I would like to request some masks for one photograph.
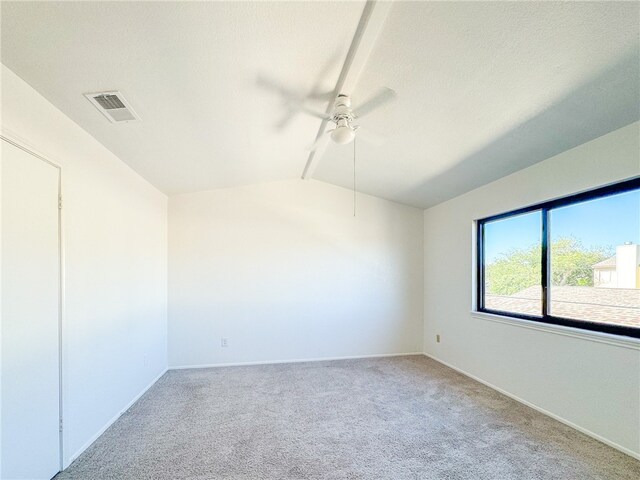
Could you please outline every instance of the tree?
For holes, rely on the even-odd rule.
[[[600,247],[585,249],[580,242],[574,238],[561,238],[552,244],[551,257],[551,277],[553,286],[593,286],[593,265],[611,256],[611,249]]]
[[[486,266],[485,278],[487,283],[487,293],[498,295],[511,295],[532,286],[541,285],[541,248],[539,244],[526,249],[513,249],[491,264]],[[557,240],[551,244],[551,281],[553,286],[593,286],[593,279],[592,266],[597,263],[611,256],[611,248],[596,247],[584,248],[580,241],[572,237],[564,237]]]
[[[498,295],[510,295],[517,292],[534,285],[540,285],[541,273],[541,246],[533,246],[527,249],[513,249],[503,255],[496,261],[486,266],[485,277],[487,284],[487,293]]]

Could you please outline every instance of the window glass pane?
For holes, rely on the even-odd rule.
[[[484,305],[485,309],[538,316],[542,316],[541,283],[541,210],[484,223],[484,254],[485,288]]]
[[[549,219],[551,276],[549,292],[550,297],[549,314],[559,317],[636,327],[640,326],[640,189],[551,210]]]

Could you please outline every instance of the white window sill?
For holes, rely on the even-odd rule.
[[[640,339],[631,337],[622,336],[599,332],[533,321],[485,312],[471,311],[472,317],[519,327],[572,337],[595,342],[608,344],[640,351]]]

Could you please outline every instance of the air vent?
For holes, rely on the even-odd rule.
[[[113,123],[129,122],[134,121],[139,121],[140,119],[119,91],[112,91],[108,92],[90,93],[84,95],[107,119]]]

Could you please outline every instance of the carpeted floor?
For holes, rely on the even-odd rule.
[[[504,396],[421,355],[391,358],[169,371],[149,391],[56,480],[82,479],[99,480],[122,479],[142,480],[215,479],[442,479],[546,479],[577,480],[598,479],[635,480],[640,478],[640,462]]]

